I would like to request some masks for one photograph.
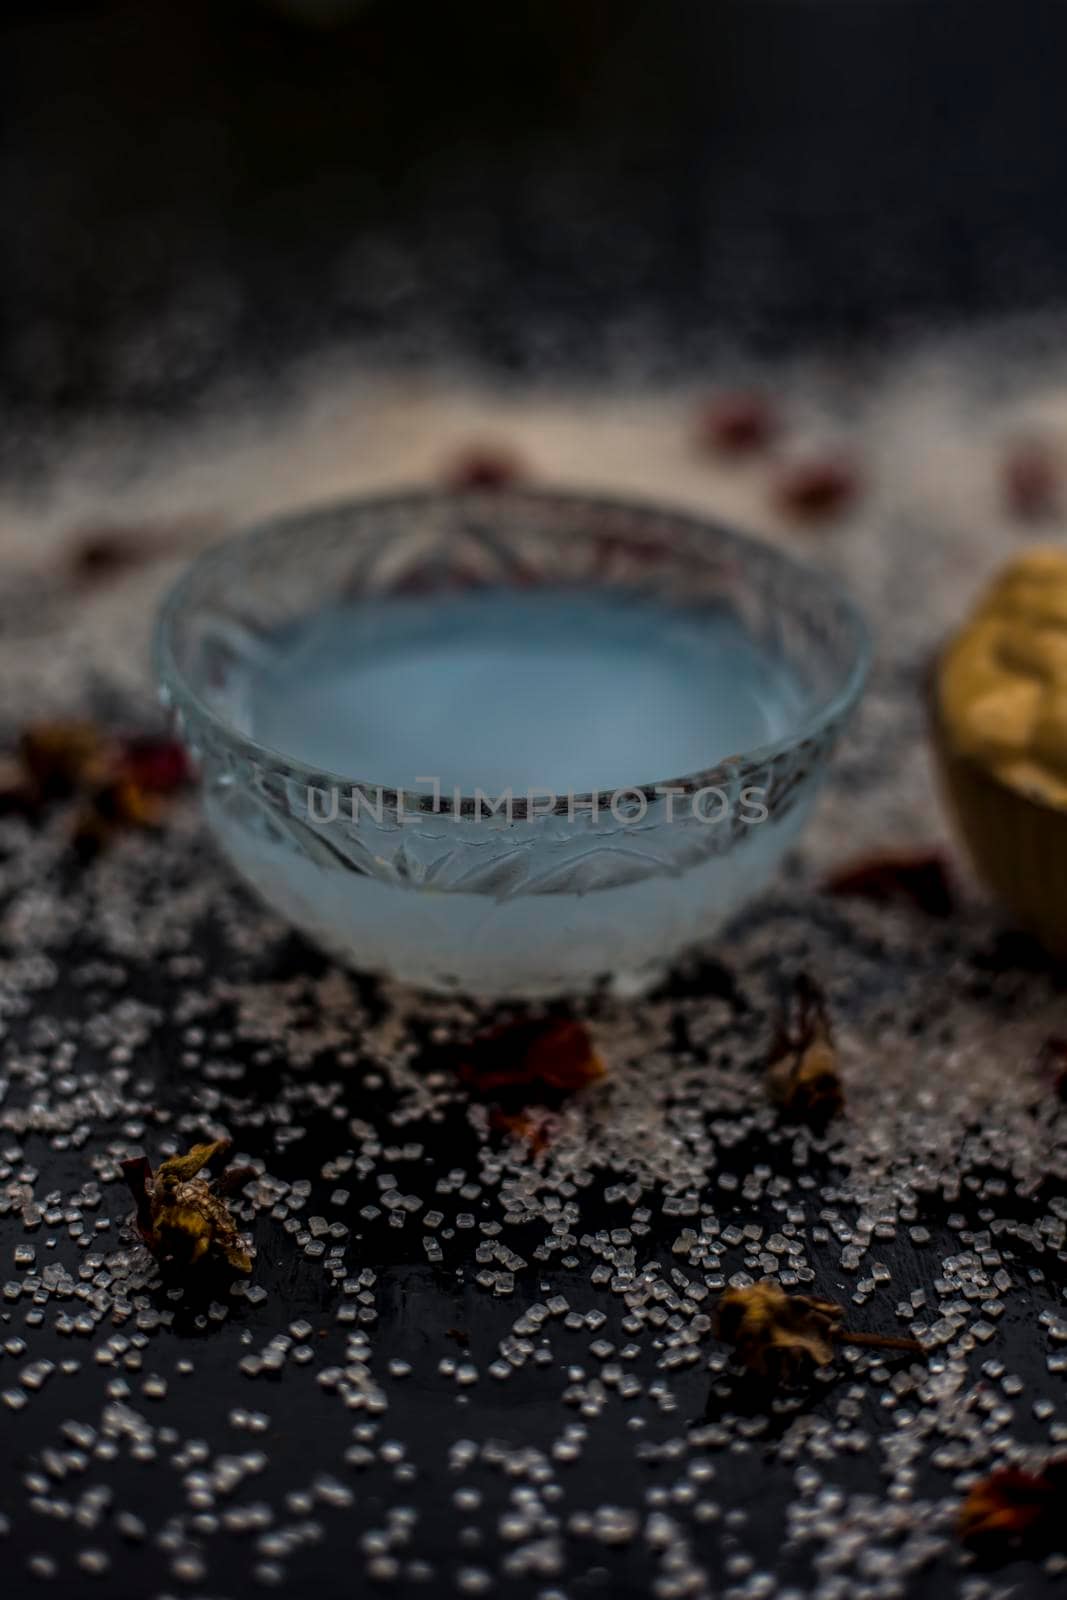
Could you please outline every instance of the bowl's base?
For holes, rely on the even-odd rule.
[[[810,804],[810,793],[781,818],[759,824],[721,853],[706,855],[683,871],[648,871],[655,843],[636,837],[633,851],[614,840],[535,875],[539,862],[528,849],[515,849],[500,865],[523,876],[519,892],[504,884],[498,893],[395,882],[341,865],[323,845],[321,861],[302,847],[303,836],[270,837],[216,806],[207,792],[206,806],[226,852],[242,877],[264,901],[343,964],[422,990],[488,999],[543,999],[608,990],[619,997],[636,998],[653,986],[679,958],[706,941],[762,887],[801,826]],[[569,884],[602,880],[604,886],[572,889]]]
[[[315,939],[316,943],[340,963],[363,976],[375,978],[427,996],[451,996],[468,1000],[474,1004],[500,1005],[513,1002],[520,1003],[567,1000],[578,1001],[587,1000],[597,993],[625,1002],[639,1000],[664,981],[671,966],[658,963],[644,970],[601,975],[592,981],[576,985],[565,975],[547,978],[540,984],[526,983],[518,987],[484,989],[460,980],[429,980],[394,970],[372,970],[354,961],[350,953],[330,948],[326,941]]]

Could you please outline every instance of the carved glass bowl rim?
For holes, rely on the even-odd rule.
[[[179,664],[174,640],[183,616],[214,569],[227,569],[240,554],[254,561],[257,548],[286,533],[314,533],[315,526],[349,514],[359,518],[361,533],[376,513],[389,517],[439,506],[485,514],[489,509],[535,512],[539,507],[579,518],[630,516],[637,525],[644,518],[661,530],[667,524],[691,534],[711,535],[718,553],[729,552],[742,564],[756,556],[796,575],[809,588],[816,570],[780,547],[729,526],[714,517],[649,500],[525,487],[466,491],[417,489],[319,502],[266,519],[226,537],[198,556],[168,590],[159,609],[153,640],[154,663],[163,701],[200,740],[206,737],[236,760],[245,760],[259,774],[319,791],[330,789],[359,790],[391,809],[412,813],[434,811],[479,817],[486,815],[482,797],[440,795],[439,799],[421,790],[399,790],[363,776],[333,772],[307,764],[244,733],[203,696]],[[837,683],[778,739],[733,755],[701,771],[558,799],[554,814],[572,816],[575,811],[604,811],[622,793],[642,794],[649,803],[669,789],[685,797],[716,786],[739,786],[808,741],[818,741],[852,710],[863,689],[871,662],[871,639],[863,616],[836,579],[818,570],[826,606],[843,624],[848,643]],[[516,799],[512,815],[522,815],[525,802]],[[539,802],[539,814],[553,814]]]

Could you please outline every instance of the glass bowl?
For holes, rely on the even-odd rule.
[[[834,583],[778,550],[692,514],[571,494],[481,490],[407,494],[314,508],[273,521],[208,551],[181,577],[161,607],[155,655],[163,700],[201,772],[203,805],[218,842],[239,873],[270,906],[341,961],[420,987],[487,997],[542,997],[585,991],[608,979],[620,992],[637,992],[736,913],[767,880],[808,817],[838,736],[862,689],[870,653],[863,620]],[[548,590],[654,604],[668,629],[683,615],[689,634],[730,626],[789,683],[791,710],[774,738],[748,750],[710,751],[702,769],[680,774],[644,770],[636,753],[626,788],[556,796],[427,783],[394,773],[323,770],[255,737],[255,691],[296,629],[329,610],[354,604],[374,628],[416,597],[444,617],[475,595],[543,597]],[[707,683],[708,696],[729,689],[728,677]]]

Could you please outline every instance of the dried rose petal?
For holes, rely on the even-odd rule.
[[[1041,1075],[1048,1080],[1054,1092],[1062,1099],[1067,1101],[1067,1038],[1059,1036],[1051,1036],[1043,1043],[1038,1059],[1038,1065]]]
[[[212,516],[192,515],[163,520],[152,518],[140,521],[91,524],[74,531],[65,553],[65,564],[74,580],[87,585],[110,579],[138,566],[171,554],[175,549],[191,541],[198,541],[218,531],[217,520]]]
[[[814,522],[831,520],[847,511],[857,497],[860,487],[860,476],[857,468],[843,456],[828,456],[794,462],[783,467],[777,475],[772,488],[774,503],[780,512],[793,518]]]
[[[142,790],[155,795],[166,795],[188,783],[192,776],[190,764],[184,747],[176,740],[165,737],[137,736],[124,741],[121,757],[122,774],[133,784]]]
[[[27,818],[35,818],[41,809],[42,798],[37,786],[32,782],[21,759],[11,754],[0,754],[0,816],[21,816]]]
[[[715,1330],[718,1337],[733,1346],[740,1361],[751,1373],[775,1385],[795,1383],[808,1377],[815,1368],[826,1366],[833,1360],[836,1344],[846,1344],[919,1355],[923,1349],[916,1339],[845,1330],[841,1325],[845,1311],[838,1303],[787,1292],[771,1280],[763,1280],[753,1285],[726,1290],[715,1306]]]
[[[144,1156],[122,1163],[121,1171],[136,1200],[135,1224],[146,1246],[162,1263],[190,1267],[213,1255],[222,1257],[234,1270],[249,1272],[252,1264],[246,1244],[221,1194],[234,1191],[252,1175],[252,1169],[232,1169],[217,1180],[203,1174],[229,1152],[229,1139],[195,1146],[186,1154],[165,1159],[154,1172]]]
[[[130,828],[153,828],[158,826],[163,817],[163,805],[160,797],[119,776],[97,786],[79,811],[74,823],[73,838],[76,847],[84,854],[94,854],[111,842],[115,834]]]
[[[727,1290],[721,1296],[715,1308],[715,1330],[718,1337],[733,1346],[740,1361],[750,1372],[775,1384],[795,1382],[809,1375],[812,1369],[830,1364],[834,1356],[833,1331],[843,1318],[843,1308],[832,1302],[787,1293],[769,1279],[750,1286]]]
[[[832,872],[824,881],[823,891],[834,896],[862,898],[878,902],[906,901],[932,916],[948,916],[953,909],[956,899],[944,854],[935,848],[918,851],[877,853],[846,864]]]
[[[1040,1473],[1034,1473],[1015,1468],[1001,1469],[978,1481],[970,1489],[960,1509],[957,1525],[960,1540],[991,1558],[1029,1552],[1042,1553],[1063,1540],[1067,1513],[1067,1456],[1051,1459]]]
[[[528,475],[520,459],[504,447],[471,447],[458,456],[446,471],[445,477],[446,487],[455,490],[469,490],[474,489],[491,490],[507,488],[523,480]]]
[[[739,391],[720,395],[707,403],[699,416],[698,438],[703,447],[720,455],[735,455],[754,454],[766,448],[778,431],[778,421],[773,404],[767,396],[757,391]]]
[[[97,725],[83,720],[60,721],[33,723],[23,731],[19,744],[19,756],[30,779],[44,799],[63,798],[103,775],[113,757],[113,748]]]
[[[152,1210],[148,1187],[152,1174],[151,1166],[147,1158],[142,1156],[120,1162],[120,1170],[135,1199],[136,1205],[135,1222],[138,1230],[144,1239],[152,1230]]]
[[[151,553],[142,530],[132,527],[104,525],[83,530],[77,535],[68,552],[68,565],[73,576],[84,583],[91,583],[110,578],[147,560]]]
[[[48,803],[79,796],[81,802],[73,827],[73,839],[79,851],[92,855],[124,827],[154,827],[162,818],[164,799],[188,779],[191,771],[183,748],[172,739],[149,735],[117,739],[86,719],[33,723],[21,735],[17,756],[0,757],[0,812],[18,811],[36,818]]]
[[[801,976],[796,982],[792,1005],[783,1011],[766,1068],[766,1084],[771,1099],[786,1117],[821,1130],[843,1109],[845,1096],[823,996],[811,979]]]
[[[1040,441],[1024,439],[1010,448],[1002,463],[1002,492],[1005,508],[1013,516],[1024,522],[1035,522],[1055,518],[1062,508],[1060,472],[1054,456]]]
[[[595,1049],[588,1031],[582,1023],[565,1019],[544,1019],[533,1022],[521,1022],[503,1025],[476,1039],[466,1050],[458,1068],[460,1079],[482,1095],[496,1090],[535,1086],[566,1092],[577,1090],[606,1075],[605,1064]]]

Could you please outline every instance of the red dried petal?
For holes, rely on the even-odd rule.
[[[819,986],[808,975],[800,974],[795,981],[793,992],[780,1017],[765,1069],[766,1085],[771,1099],[787,1119],[805,1123],[817,1131],[825,1131],[832,1119],[844,1109],[845,1097],[825,999]]]
[[[952,911],[955,898],[951,879],[943,853],[934,849],[910,852],[887,852],[862,858],[833,871],[823,883],[824,892],[835,896],[861,898],[881,903],[906,901],[932,916],[946,916]]]
[[[113,751],[101,730],[93,723],[83,720],[56,721],[30,724],[22,733],[19,744],[19,754],[27,775],[44,798],[62,798],[99,777],[108,767]]]
[[[169,794],[188,783],[192,776],[190,764],[184,747],[171,737],[133,737],[125,741],[122,752],[122,769],[125,777],[140,789],[156,795]]]
[[[1016,1548],[1042,1550],[1062,1531],[1063,1519],[1067,1511],[1067,1457],[1049,1462],[1041,1473],[1032,1473],[1016,1468],[1001,1469],[974,1484],[960,1508],[958,1530],[961,1541],[990,1553]]]
[[[140,521],[90,524],[74,531],[65,553],[65,564],[74,580],[87,584],[103,581],[135,567],[171,554],[177,548],[191,540],[198,541],[218,531],[217,520],[212,516],[193,515],[163,520],[151,518]]]
[[[148,790],[120,775],[98,785],[93,789],[79,811],[74,823],[73,843],[81,856],[91,858],[109,845],[117,833],[130,828],[156,828],[162,820],[165,807],[163,797]]]
[[[250,1183],[259,1178],[259,1171],[251,1164],[239,1166],[227,1167],[215,1180],[215,1190],[220,1196],[227,1197],[238,1195]]]
[[[754,454],[766,448],[778,430],[778,421],[773,404],[767,396],[756,391],[738,391],[720,395],[706,404],[699,418],[698,439],[704,448],[722,455]]]
[[[1052,1036],[1045,1040],[1039,1053],[1038,1064],[1041,1073],[1049,1082],[1054,1092],[1062,1099],[1067,1101],[1067,1038],[1059,1036]]]
[[[523,480],[528,475],[520,459],[506,448],[489,446],[479,447],[475,446],[461,453],[453,462],[445,473],[446,487],[455,490],[469,490],[474,489],[491,490],[507,488]]]
[[[1061,485],[1058,464],[1047,448],[1037,441],[1020,441],[1010,449],[1002,464],[1002,494],[1006,510],[1013,516],[1025,522],[1034,522],[1054,518],[1061,510]]]
[[[549,1019],[503,1025],[477,1039],[468,1048],[459,1066],[459,1075],[463,1081],[482,1094],[501,1089],[536,1086],[566,1092],[577,1090],[605,1075],[606,1069],[584,1024],[571,1020]]]
[[[791,463],[782,468],[773,485],[773,501],[780,512],[791,517],[815,522],[831,519],[844,513],[856,499],[860,488],[860,476],[857,468],[844,457],[829,456]]]
[[[117,828],[155,826],[162,817],[162,800],[190,778],[189,762],[181,745],[169,738],[137,736],[120,741],[85,719],[30,724],[21,735],[17,757],[0,758],[0,813],[17,811],[36,817],[49,802],[77,797],[81,802],[73,827],[73,842],[79,851],[90,856],[107,844]]]
[[[147,1243],[154,1238],[151,1203],[148,1191],[148,1185],[153,1176],[151,1165],[145,1156],[122,1161],[119,1166],[123,1176],[134,1197],[136,1205],[135,1223],[141,1236]]]
[[[103,525],[82,530],[76,536],[69,550],[68,563],[71,573],[82,582],[91,583],[112,577],[147,560],[150,552],[142,530],[131,527]]]
[[[36,818],[41,809],[41,795],[37,787],[28,776],[23,762],[12,754],[0,754],[0,816],[20,816],[31,819]]]

